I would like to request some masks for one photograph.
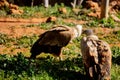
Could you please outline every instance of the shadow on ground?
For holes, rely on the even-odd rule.
[[[118,65],[120,65],[120,56],[116,56],[118,57],[112,57],[112,62]]]
[[[29,59],[25,57],[21,54],[18,54],[18,56],[13,56],[13,57],[6,55],[0,55],[0,70],[4,71],[4,78],[7,77],[20,75],[24,76],[26,76],[22,74],[24,73],[29,77],[33,77],[31,76],[35,75],[33,76],[43,74],[44,72],[50,76],[54,80],[86,80],[86,78],[84,74],[84,69],[82,63],[82,58],[80,57],[75,58],[71,59],[69,59],[69,58],[63,61],[57,61],[54,59],[50,57],[45,58],[41,58],[33,60],[34,59]]]

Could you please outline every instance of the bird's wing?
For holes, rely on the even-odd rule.
[[[110,66],[111,64],[111,59],[112,55],[111,57],[112,53],[109,45],[107,42],[100,40],[97,41],[98,46],[97,50],[98,48],[97,52],[98,50],[99,60],[100,64],[107,63],[105,62],[109,63]]]
[[[100,40],[97,41],[98,46],[98,50],[99,54],[103,56],[107,56],[111,55],[111,52],[109,44],[107,42]],[[105,53],[104,54],[104,52],[105,52]]]
[[[102,77],[110,79],[111,65],[112,60],[111,62],[112,58],[112,55],[109,44],[107,42],[100,40],[97,41],[98,47],[97,46],[98,51],[97,49],[99,58],[99,63],[97,67],[99,69],[98,72],[100,75]]]
[[[91,40],[87,40],[87,45],[89,54],[94,63],[97,64],[98,62],[98,58],[97,45],[96,40],[89,39]]]
[[[93,62],[93,64],[97,64],[98,62],[98,56],[97,49],[97,45],[95,40],[89,39],[86,37],[84,37],[81,41],[81,48],[83,59],[83,61],[86,66],[90,66],[92,64],[89,62]]]
[[[54,29],[46,31],[45,33],[40,36],[40,40],[39,43],[40,45],[44,45],[57,46],[61,46],[62,47],[67,45],[71,39],[71,32],[70,31],[63,28],[54,28]]]
[[[69,31],[71,28],[67,26],[61,25],[60,26],[56,26],[52,27],[49,31]]]

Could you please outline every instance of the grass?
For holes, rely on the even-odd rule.
[[[20,79],[25,80],[25,79],[32,80],[30,79],[41,80],[43,79],[48,80],[72,80],[84,80],[85,78],[85,74],[82,61],[82,57],[81,56],[77,56],[73,58],[68,58],[62,61],[58,61],[52,57],[49,56],[45,58],[40,58],[33,60],[28,58],[23,55],[25,53],[18,53],[18,56],[1,55],[0,56],[0,62],[1,66],[0,67],[0,79],[3,80],[3,79],[6,80]],[[114,60],[116,60],[117,59],[113,59],[113,60],[114,63],[112,64],[111,75],[112,80],[119,80],[120,78],[120,68],[119,64],[115,63]],[[120,48],[115,49],[117,47],[113,47],[112,52],[113,50],[113,57],[115,58],[117,57],[115,56],[120,57],[119,49],[120,49]],[[116,55],[117,52],[119,55]],[[73,55],[75,55],[74,53]]]
[[[120,65],[114,64],[112,64],[111,75],[112,76],[111,80],[119,80],[120,78]]]
[[[18,46],[22,45],[20,46],[25,48],[26,46],[26,48],[32,46],[32,45],[35,41],[37,38],[38,37],[34,35],[32,36],[23,36],[20,38],[16,39],[16,42]]]
[[[80,41],[81,37],[76,39],[71,43],[65,47],[63,49],[63,53],[65,57],[66,58],[62,61],[59,61],[55,59],[52,55],[44,54],[44,53],[38,56],[38,58],[34,60],[30,59],[27,57],[25,57],[30,55],[30,53],[28,52],[18,52],[16,56],[14,55],[7,55],[3,53],[5,52],[0,52],[1,53],[0,58],[0,80],[84,80],[86,79],[85,74],[85,72],[83,66],[82,59],[80,51]],[[54,7],[44,8],[43,6],[27,7],[19,7],[24,10],[24,13],[21,15],[7,15],[6,11],[0,10],[0,16],[5,17],[24,18],[40,18],[44,17],[55,16],[57,17],[57,21],[48,23],[42,23],[35,25],[28,25],[23,27],[32,27],[37,26],[45,30],[51,29],[50,28],[54,25],[67,25],[71,27],[76,25],[76,24],[72,22],[70,23],[62,21],[65,19],[69,19],[80,20],[84,20],[88,22],[89,23],[83,24],[84,28],[105,27],[114,29],[117,25],[119,28],[120,24],[116,22],[113,22],[115,21],[111,18],[107,19],[109,20],[102,19],[104,20],[97,20],[99,19],[93,17],[89,17],[85,14],[81,12],[78,12],[78,14],[75,13],[71,10],[73,9],[62,4],[60,5],[56,4]],[[8,53],[11,53],[16,49],[19,49],[24,48],[29,51],[32,45],[37,39],[38,38],[37,35],[27,36],[23,36],[19,38],[10,38],[8,35],[0,33],[0,45],[4,45],[6,48],[12,48],[10,47],[14,46],[14,49],[12,49],[13,51],[8,51]],[[114,80],[120,80],[120,47],[115,46],[111,48],[112,52],[112,60],[111,79]],[[118,30],[110,34],[107,34],[107,36],[101,38],[111,44],[117,43],[115,42],[119,43],[120,39],[120,31]],[[61,7],[65,7],[67,9],[68,13],[66,14],[60,13],[57,9]],[[103,34],[99,35],[102,36]]]
[[[2,55],[0,57],[0,65],[1,63],[0,70],[1,70],[0,75],[1,73],[0,78],[3,79],[8,79],[13,80],[9,78],[12,76],[14,77],[11,77],[15,79],[15,77],[22,79],[28,78],[32,79],[31,78],[39,79],[41,80],[42,78],[47,80],[62,79],[69,79],[73,78],[74,79],[77,77],[73,76],[70,75],[81,75],[77,73],[83,72],[81,73],[85,72],[83,70],[83,66],[80,64],[82,64],[81,60],[81,56],[80,58],[76,57],[78,58],[69,59],[69,58],[63,61],[57,61],[51,57],[43,58],[34,60],[30,60],[30,59],[24,57],[22,53],[21,55],[19,52],[18,56],[10,57],[12,56]],[[67,74],[69,73],[69,75],[65,75]],[[38,77],[39,75],[39,78]]]
[[[3,79],[6,80],[20,79],[24,80],[28,79],[27,80],[35,79],[36,80],[44,80],[42,79],[49,80],[72,80],[80,80],[78,79],[84,80],[85,78],[85,74],[82,61],[82,58],[79,52],[80,52],[78,43],[80,39],[81,38],[72,41],[74,42],[70,44],[64,48],[63,54],[70,57],[66,57],[66,59],[62,61],[57,61],[54,57],[46,55],[46,57],[43,57],[39,56],[39,58],[34,60],[31,60],[23,55],[25,53],[18,53],[18,55],[17,56],[7,55],[0,55],[0,65],[1,63],[0,70],[0,79],[3,80]],[[119,64],[120,54],[120,48],[118,47],[112,47],[113,58],[113,62],[111,72],[112,72],[111,75],[112,80],[119,80],[120,78],[120,68]],[[23,39],[23,42],[18,44],[18,45],[25,44],[27,45],[26,40],[27,39],[29,43],[29,37],[25,37],[27,36],[20,38],[20,43]],[[65,75],[68,74],[70,75]]]
[[[120,57],[120,47],[114,47],[116,46],[112,47],[112,62],[113,62],[111,71],[112,73],[111,72],[112,78],[112,80],[119,80],[120,78],[120,61],[119,63]]]

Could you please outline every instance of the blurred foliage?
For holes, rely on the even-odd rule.
[[[84,80],[86,79],[83,65],[82,61],[82,57],[79,55],[73,58],[69,58],[69,57],[64,60],[60,61],[59,61],[54,58],[49,56],[45,58],[38,58],[34,60],[28,58],[23,55],[25,53],[18,53],[17,56],[9,55],[3,54],[5,55],[0,55],[0,65],[1,63],[0,70],[0,79],[4,80],[9,79],[9,80],[18,79],[29,79],[27,80],[36,79],[40,79],[53,80],[57,79],[64,80]],[[120,61],[116,58],[120,57],[120,48],[118,47],[113,47],[112,50],[113,56],[112,54],[113,59],[113,63],[111,71],[112,71],[112,80],[117,79],[115,80],[119,80],[120,78],[119,74],[120,74],[119,70],[120,68],[118,65],[120,65],[119,62]],[[72,51],[71,53],[73,53]],[[74,53],[73,55],[75,55]],[[117,74],[117,78],[116,76]]]
[[[46,58],[39,57],[36,59],[28,59],[30,58],[24,56],[25,53],[20,52],[15,56],[11,55],[7,55],[2,52],[3,54],[0,55],[0,80],[85,80],[86,78],[83,66],[82,59],[80,51],[80,41],[81,37],[74,40],[68,45],[63,49],[63,55],[65,55],[65,59],[63,61],[59,61],[54,58],[50,56],[44,57]],[[79,8],[80,10],[76,12],[73,11],[71,7],[66,6],[63,4],[57,5],[59,4],[55,4],[55,6],[50,6],[47,8],[43,7],[42,5],[31,7],[26,6],[22,7],[19,8],[22,9],[23,9],[24,13],[20,15],[12,14],[13,15],[9,15],[5,12],[9,11],[6,6],[4,9],[0,10],[0,16],[5,17],[24,18],[28,19],[33,18],[40,18],[53,16],[57,17],[57,20],[53,22],[45,23],[47,22],[40,23],[36,25],[32,24],[32,25],[23,26],[26,27],[32,27],[36,26],[41,28],[42,29],[47,30],[51,28],[52,26],[57,25],[67,25],[71,27],[75,26],[76,25],[76,21],[75,23],[71,22],[64,22],[64,19],[74,19],[78,21],[80,20],[83,21],[87,21],[85,22],[87,23],[83,24],[84,28],[89,27],[89,28],[94,27],[103,27],[112,28],[112,29],[116,28],[116,24],[119,28],[120,24],[114,21],[111,17],[106,20],[105,19],[99,20],[96,18],[87,16],[87,12],[88,13],[91,11],[89,10],[85,10],[81,7]],[[36,35],[29,36],[23,35],[22,37],[18,38],[10,38],[8,35],[0,33],[0,45],[3,45],[8,47],[15,46],[15,48],[26,48],[28,51],[37,39],[38,37],[38,35],[34,34]],[[112,75],[112,80],[120,80],[120,47],[113,46],[111,50],[112,50],[112,64],[113,62],[112,68],[112,72],[111,77]],[[118,29],[111,34],[106,34],[108,35],[102,38],[102,39],[108,42],[113,44],[120,41],[120,32]],[[60,13],[58,9],[64,7],[67,11],[67,13],[66,14],[62,13]],[[120,13],[118,13],[118,17],[120,18]]]
[[[116,35],[116,39],[120,40],[120,30],[117,30],[112,33]]]
[[[0,33],[0,44],[5,45],[9,47],[10,47],[11,44],[9,44],[15,40],[13,38],[9,38],[8,35]]]
[[[35,41],[37,37],[38,36],[32,35],[34,36],[24,36],[18,39],[16,39],[17,44],[20,45],[22,46],[20,47],[28,47],[32,46],[32,45]]]
[[[52,58],[53,57],[42,58],[34,60],[24,57],[23,53],[18,53],[18,55],[16,56],[0,55],[0,65],[1,63],[0,70],[0,79],[10,79],[8,80],[17,79],[15,78],[19,79],[23,79],[28,78],[26,79],[32,78],[30,79],[34,78],[38,78],[36,77],[34,77],[39,75],[39,79],[45,77],[44,79],[49,80],[49,79],[52,80],[59,79],[61,80],[66,79],[64,80],[73,79],[82,79],[84,80],[84,74],[81,74],[81,72],[84,73],[83,68],[81,57],[77,57],[72,59],[73,60],[69,59],[69,58],[63,61],[57,61]],[[11,77],[12,75],[12,79]],[[67,75],[68,74],[70,75]],[[52,77],[49,77],[50,76]]]
[[[112,57],[113,63],[119,64],[120,66],[120,47],[112,47]]]
[[[103,19],[99,22],[103,24],[103,27],[111,28],[115,28],[115,21],[111,18],[106,19],[108,20],[104,19]]]

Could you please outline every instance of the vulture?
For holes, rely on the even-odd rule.
[[[110,55],[112,55],[110,47],[108,43],[104,41],[99,39],[95,34],[94,36],[93,30],[89,29],[87,30],[85,30],[81,33],[87,35],[85,36],[81,39],[81,46],[82,58],[84,66],[86,72],[86,76],[90,79],[88,80],[110,80],[111,74],[110,75],[111,65],[111,60],[112,56]]]
[[[56,26],[47,31],[46,31],[42,34],[40,35],[38,40],[34,43],[30,51],[31,53],[30,59],[31,58],[36,58],[36,56],[43,52],[45,53],[49,53],[52,54],[57,57],[61,60],[62,60],[62,53],[61,51],[63,47],[64,47],[71,41],[77,37],[79,37],[81,35],[82,31],[82,25],[76,25],[75,27],[71,27],[62,25],[58,26]]]

